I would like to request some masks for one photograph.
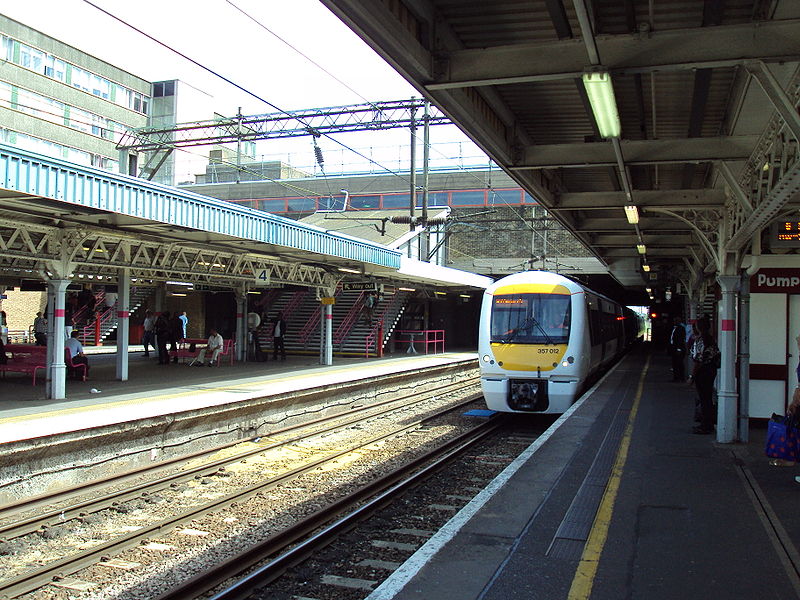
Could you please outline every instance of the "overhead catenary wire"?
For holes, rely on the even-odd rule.
[[[265,98],[248,89],[222,74],[194,59],[166,43],[158,39],[139,28],[89,0],[82,1],[111,18],[187,61],[248,95],[295,120],[306,128],[312,129],[301,118],[269,101]],[[325,137],[337,144],[381,168],[387,172],[404,180],[402,175],[364,155],[329,134],[320,135]]]
[[[88,5],[134,31],[168,50],[201,69],[218,78],[246,94],[297,121],[307,127],[303,120],[229,78],[147,33],[139,28],[99,6],[90,0],[82,0]],[[337,139],[329,134],[320,134],[336,144],[382,169],[386,172],[405,181],[410,179],[378,162]],[[265,26],[231,2],[226,0],[230,5],[286,44],[295,51],[338,81],[342,82],[296,48],[275,34]],[[532,225],[527,221],[523,215],[517,212],[516,214],[524,224],[533,229]],[[468,173],[470,172],[459,165],[460,169]],[[494,193],[493,189],[490,185],[486,187]],[[504,198],[503,202],[513,209]],[[349,90],[354,91],[350,87],[344,84]],[[478,177],[472,174],[477,180],[481,181]],[[412,132],[415,136],[419,134]]]
[[[223,0],[254,23],[260,28],[264,30],[294,51],[330,77],[369,104],[374,104],[345,82],[332,73],[309,56],[254,17],[239,6],[230,0]]]

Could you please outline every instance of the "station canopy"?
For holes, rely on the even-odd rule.
[[[736,274],[752,244],[780,253],[781,229],[797,218],[800,169],[798,98],[800,91],[800,4],[795,0],[623,0],[547,0],[472,2],[453,0],[400,0],[392,3],[369,0],[321,0],[441,110],[570,231],[626,285],[671,287],[680,282],[693,288],[717,274]]]

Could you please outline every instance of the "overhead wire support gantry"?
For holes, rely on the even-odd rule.
[[[414,121],[413,113],[424,107],[424,99],[413,99],[366,103],[334,107],[305,109],[248,116],[237,115],[233,117],[183,123],[161,128],[149,127],[127,131],[116,146],[118,150],[133,152],[149,152],[168,149],[246,141],[298,137],[308,135],[328,135],[338,133],[410,127]],[[430,125],[450,124],[450,119],[432,106],[429,118]]]

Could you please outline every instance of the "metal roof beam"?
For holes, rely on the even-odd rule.
[[[690,29],[655,31],[646,36],[635,34],[600,36],[595,39],[603,65],[614,74],[626,74],[673,70],[690,70],[738,65],[750,60],[777,61],[800,61],[796,36],[799,20],[784,20]],[[523,83],[580,77],[587,64],[586,49],[580,40],[571,39],[551,42],[509,45],[487,48],[444,51],[441,57],[446,67],[437,79],[426,84],[428,91],[456,88]]]
[[[620,144],[627,165],[696,162],[702,162],[720,160],[746,160],[751,154],[754,147],[758,140],[758,136],[744,135],[681,139],[633,140],[624,140]],[[521,170],[555,168],[579,168],[617,166],[617,159],[614,148],[611,144],[602,142],[596,143],[578,143],[529,146],[524,149],[522,161],[509,168],[513,170]]]
[[[687,251],[687,246],[670,248],[652,246],[648,246],[647,251],[647,255],[648,259],[654,258],[682,260],[685,256]],[[634,246],[629,247],[619,247],[604,249],[602,252],[602,258],[609,259],[631,257],[640,257]]]
[[[573,231],[579,233],[608,233],[625,232],[629,226],[625,218],[605,217],[587,217],[579,220],[575,225]],[[673,231],[680,232],[686,230],[682,225],[667,219],[650,217],[652,218],[641,218],[639,224],[641,230],[645,232],[660,232]]]
[[[637,205],[641,210],[650,207],[686,207],[697,208],[722,206],[726,200],[723,190],[713,189],[681,190],[635,190]],[[560,194],[557,198],[557,203],[549,209],[554,212],[597,209],[622,208],[627,202],[625,194],[621,192],[581,192]]]
[[[683,233],[681,234],[671,234],[665,235],[660,233],[658,234],[645,234],[643,237],[649,255],[651,247],[666,248],[672,247],[676,249],[685,248],[696,243],[696,241],[692,234]],[[634,251],[636,245],[642,242],[636,234],[632,231],[622,231],[618,233],[604,233],[591,236],[591,243],[595,246],[600,246],[604,248],[621,247],[631,247]]]
[[[746,64],[747,71],[756,79],[775,108],[780,115],[796,140],[800,140],[800,117],[796,105],[763,62],[759,61],[751,61]]]

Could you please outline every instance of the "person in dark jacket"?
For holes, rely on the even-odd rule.
[[[168,338],[171,352],[177,352],[177,343],[184,338],[183,333],[183,323],[180,319],[180,315],[176,312],[169,320],[169,336]],[[176,363],[179,361],[176,355],[172,361]]]
[[[155,325],[156,341],[159,359],[158,364],[169,364],[169,355],[167,347],[170,337],[170,313],[167,311],[162,313],[157,317]]]
[[[277,360],[278,354],[280,352],[282,361],[286,359],[286,354],[284,344],[284,337],[286,330],[286,323],[281,312],[280,312],[272,319],[273,327],[273,360]]]
[[[680,318],[676,316],[673,320],[673,326],[669,342],[669,352],[672,359],[672,367],[673,381],[686,381],[684,368],[686,349],[686,330]]]
[[[709,434],[714,432],[714,420],[713,387],[719,365],[720,351],[710,329],[710,323],[706,317],[697,321],[699,336],[695,339],[692,350],[693,372],[689,381],[694,383],[700,400],[700,425],[693,428],[692,432],[698,434]]]

